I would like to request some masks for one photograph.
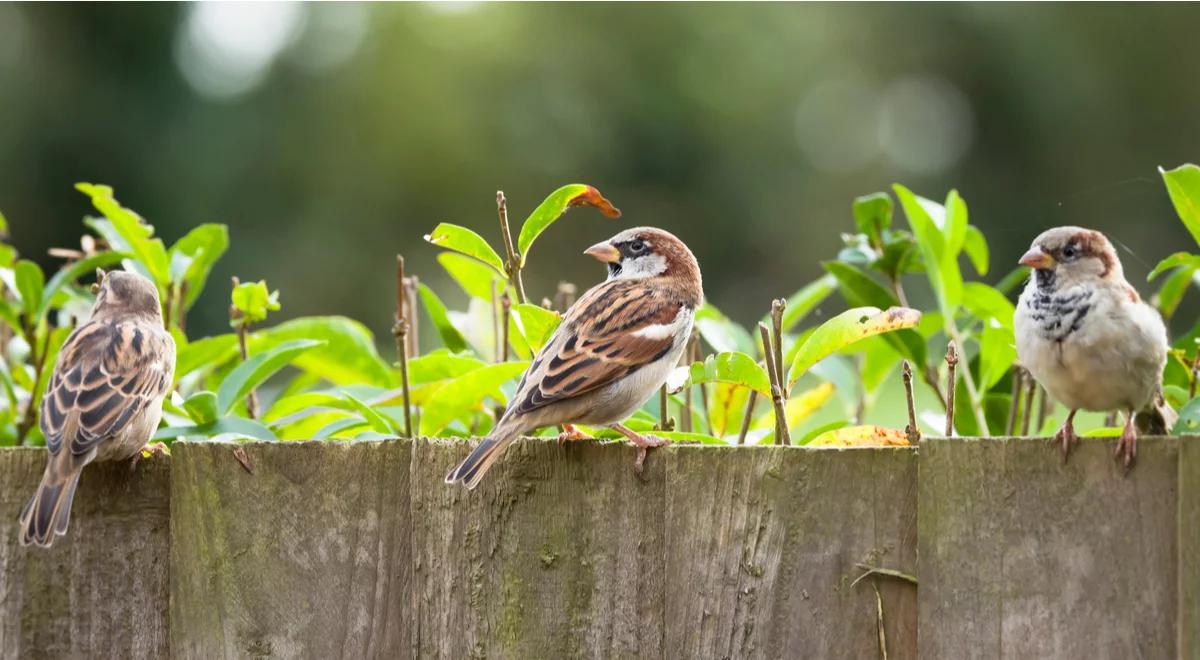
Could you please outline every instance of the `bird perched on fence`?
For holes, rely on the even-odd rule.
[[[20,543],[50,546],[56,537],[67,532],[72,501],[82,469],[93,460],[114,460],[132,458],[145,447],[160,422],[163,400],[172,382],[176,351],[172,337],[164,330],[159,299],[155,285],[141,275],[117,270],[103,276],[89,320],[71,333],[62,348],[41,405],[40,425],[50,454],[40,486],[20,516]]]
[[[1162,401],[1160,383],[1168,349],[1167,331],[1159,314],[1141,299],[1124,277],[1122,266],[1109,240],[1101,232],[1075,227],[1058,227],[1042,233],[1018,262],[1035,270],[1019,299],[1014,320],[1018,359],[1051,396],[1071,410],[1055,438],[1059,442],[1064,461],[1077,439],[1072,423],[1077,410],[1122,411],[1127,418],[1115,452],[1128,470],[1136,456],[1135,417],[1157,418],[1156,430],[1163,433],[1170,428],[1174,412]]]
[[[522,378],[512,400],[490,435],[460,464],[447,474],[446,483],[460,482],[472,489],[508,446],[520,434],[543,426],[563,424],[565,429],[559,441],[586,437],[570,424],[607,425],[625,436],[640,450],[634,468],[640,474],[648,448],[660,446],[667,440],[634,432],[620,423],[645,403],[664,382],[687,346],[696,310],[703,302],[701,273],[692,252],[678,238],[660,229],[645,227],[625,230],[583,252],[608,265],[608,280],[590,289],[568,309],[560,326],[538,354]]]

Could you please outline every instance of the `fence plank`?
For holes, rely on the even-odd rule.
[[[0,658],[110,657],[115,658],[159,658],[168,655],[167,580],[168,567],[169,465],[167,458],[157,456],[142,461],[131,470],[131,462],[97,463],[85,468],[75,498],[69,532],[49,549],[19,547],[17,517],[40,481],[45,462],[45,449],[5,449],[0,455],[0,599]]]
[[[816,450],[796,448],[680,447],[671,449],[667,488],[667,647],[674,657],[879,657],[875,597],[870,578],[851,588],[851,582],[864,571],[855,566],[860,562],[915,573],[916,519],[916,452],[902,449]],[[916,590],[911,584],[881,580],[890,658],[916,658]]]
[[[409,441],[228,444],[230,443],[177,443],[173,449],[171,532],[171,640],[175,658],[262,657],[406,657],[411,655],[411,557],[409,553]],[[240,446],[254,472],[248,472],[233,455]]]
[[[418,657],[468,658],[662,657],[663,569],[664,451],[651,452],[642,482],[630,470],[635,456],[632,448],[577,441],[560,448],[550,441],[526,440],[515,443],[474,492],[442,484],[443,476],[470,451],[463,442],[420,441],[415,445],[412,462],[414,583]]]
[[[1187,438],[1179,440],[1179,546],[1178,550],[1179,560],[1179,658],[1200,658],[1200,438]]]
[[[1084,657],[1094,658],[1171,657],[1176,656],[1179,439],[1145,438],[1139,442],[1138,464],[1127,477],[1111,455],[1115,440],[1084,439],[1065,467],[1046,441],[1023,439],[955,440],[932,439],[921,443],[919,545],[920,562],[919,641],[922,658],[975,658]]]

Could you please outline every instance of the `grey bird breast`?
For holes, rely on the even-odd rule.
[[[1093,288],[1074,287],[1066,291],[1046,291],[1039,288],[1023,300],[1029,309],[1031,318],[1040,337],[1046,341],[1062,342],[1079,330],[1092,308]]]

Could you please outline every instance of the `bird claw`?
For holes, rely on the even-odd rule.
[[[1079,443],[1079,438],[1075,433],[1072,424],[1066,422],[1059,430],[1054,437],[1054,441],[1058,444],[1064,466],[1067,462],[1072,447]]]
[[[568,441],[589,440],[594,439],[594,437],[581,431],[572,424],[562,424],[563,429],[557,437],[557,443],[560,447],[565,445]]]
[[[644,471],[644,464],[648,454],[648,449],[653,448],[661,447],[669,444],[669,440],[664,438],[650,435],[634,435],[629,437],[630,442],[638,448],[638,454],[634,464],[634,471],[640,478]]]
[[[1123,456],[1123,465],[1125,474],[1128,474],[1136,457],[1136,449],[1137,439],[1136,434],[1131,425],[1127,424],[1125,429],[1116,444],[1114,451],[1114,458],[1121,460]]]

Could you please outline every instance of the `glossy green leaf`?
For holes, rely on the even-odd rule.
[[[446,307],[439,297],[427,285],[420,283],[417,288],[422,301],[422,306],[432,321],[445,347],[455,353],[467,350],[467,342],[461,333],[454,327],[449,318]]]
[[[1176,252],[1159,262],[1146,278],[1149,283],[1154,280],[1163,273],[1172,269],[1184,266],[1188,267],[1194,270],[1200,269],[1200,256],[1191,254],[1186,252]]]
[[[487,242],[477,233],[464,227],[448,223],[439,223],[430,234],[425,235],[424,239],[431,244],[458,252],[478,260],[494,269],[502,277],[507,278],[503,260]]]
[[[252,334],[250,343],[251,351],[258,352],[295,339],[310,339],[323,341],[323,345],[301,354],[294,362],[295,367],[336,385],[365,384],[389,388],[393,383],[394,376],[389,363],[380,356],[375,339],[370,331],[358,321],[343,316],[318,316],[294,319]]]
[[[861,307],[846,311],[820,325],[808,338],[796,353],[788,375],[787,392],[791,391],[795,383],[810,367],[826,357],[866,337],[916,326],[920,319],[920,312],[908,308],[896,307],[883,311],[875,307]]]
[[[278,311],[281,307],[279,301],[279,291],[269,291],[264,279],[257,282],[246,282],[238,284],[232,291],[231,296],[232,305],[241,312],[242,318],[230,322],[235,328],[243,324],[253,324],[265,320],[269,311]]]
[[[1173,271],[1163,282],[1158,292],[1157,306],[1164,319],[1170,319],[1174,314],[1182,300],[1183,296],[1196,274],[1197,270],[1189,266],[1182,266]]]
[[[153,238],[154,228],[134,212],[121,206],[113,195],[113,189],[108,186],[85,183],[77,183],[76,189],[88,196],[97,210],[101,212],[110,223],[113,230],[120,240],[114,243],[109,235],[110,244],[119,251],[131,253],[135,261],[145,269],[146,273],[159,288],[160,294],[164,292],[169,281],[169,261],[166,250],[161,239]]]
[[[837,287],[837,283],[833,275],[824,275],[805,286],[788,297],[782,320],[782,325],[784,332],[789,332],[826,299]]]
[[[425,435],[436,435],[452,422],[478,410],[485,398],[496,395],[502,385],[520,376],[530,364],[525,361],[495,364],[474,370],[450,381],[440,388],[427,404],[422,412],[420,420],[420,434]]]
[[[439,349],[431,353],[410,359],[408,365],[410,384],[422,384],[457,377],[487,365],[484,361],[465,355],[456,355],[445,349]]]
[[[848,304],[855,307],[870,306],[885,308],[897,305],[898,302],[894,294],[860,268],[850,264],[834,261],[822,262],[822,267],[836,279],[839,290]]]
[[[168,251],[172,263],[177,255],[184,255],[189,258],[181,278],[173,278],[176,284],[186,283],[186,292],[184,296],[184,303],[186,310],[191,308],[203,290],[214,264],[226,251],[229,243],[228,230],[224,224],[203,224],[194,228],[176,242]]]
[[[395,421],[390,419],[347,392],[341,395],[368,424],[375,432],[389,436],[396,436],[398,432]]]
[[[34,262],[27,260],[19,260],[14,269],[14,280],[17,291],[20,296],[24,312],[32,325],[39,321],[38,313],[42,300],[45,288],[45,280],[41,268]]]
[[[249,359],[236,367],[225,377],[217,391],[219,412],[226,414],[237,402],[247,396],[249,392],[260,385],[281,369],[289,364],[298,356],[325,343],[320,341],[303,339],[285,342],[268,350],[252,355]]]
[[[1179,417],[1175,425],[1171,431],[1171,435],[1194,434],[1200,433],[1200,396],[1189,401],[1179,412]]]
[[[691,365],[688,372],[688,378],[681,388],[704,383],[728,383],[749,388],[770,399],[771,394],[769,377],[765,369],[752,356],[739,352],[721,352],[710,356],[703,362],[698,362]]]
[[[903,208],[926,264],[926,272],[938,301],[939,310],[948,318],[952,318],[961,300],[962,290],[962,277],[957,261],[956,241],[965,241],[965,206],[953,192],[950,200],[955,206],[954,210],[948,213],[945,208],[931,201],[917,196],[900,184],[895,184],[894,188]],[[943,233],[943,225],[950,228],[950,237]],[[957,238],[961,227],[961,238]],[[940,223],[935,216],[941,217]]]
[[[517,304],[512,306],[510,319],[515,329],[523,338],[533,353],[539,352],[549,340],[563,319],[559,313],[531,304]]]
[[[1198,245],[1200,245],[1200,167],[1193,164],[1185,164],[1171,170],[1158,169],[1164,180],[1170,197],[1179,217]]]
[[[219,416],[217,394],[210,391],[200,391],[188,397],[184,402],[184,408],[192,420],[198,425],[208,424],[216,421]]]
[[[227,436],[240,437],[261,440],[278,440],[277,436],[268,428],[259,422],[242,417],[228,416],[207,424],[178,427],[166,427],[158,429],[151,439],[155,441],[173,440],[180,438],[212,439],[217,436]]]
[[[879,246],[882,242],[882,233],[891,226],[893,214],[893,203],[890,197],[883,191],[856,198],[853,203],[853,213],[856,225],[859,231],[871,238],[873,244]]]
[[[492,268],[477,260],[456,252],[443,252],[438,255],[437,259],[450,276],[469,296],[489,301],[495,296],[503,292],[506,287],[506,279]]]
[[[740,325],[731,320],[710,303],[706,303],[697,310],[695,325],[702,338],[717,352],[725,352],[738,351],[750,354],[756,354],[757,345],[753,337]]]
[[[526,264],[528,253],[534,241],[553,223],[557,220],[572,206],[593,206],[608,218],[619,218],[621,213],[593,187],[583,184],[571,184],[562,187],[552,193],[529,215],[522,225],[516,247],[522,267]]]
[[[977,318],[983,320],[993,319],[1012,331],[1015,307],[1006,297],[994,288],[978,282],[969,282],[964,285],[963,306],[973,315]]]
[[[1004,325],[994,318],[985,323],[980,334],[980,380],[979,387],[982,392],[991,389],[1009,371],[1016,359],[1015,339],[1010,319],[1009,325]]]
[[[974,226],[967,226],[963,248],[976,271],[978,275],[982,276],[986,275],[989,269],[990,254],[986,239],[981,230]]]
[[[49,279],[45,286],[37,316],[44,315],[51,307],[54,296],[66,286],[82,277],[92,275],[99,268],[106,268],[120,262],[129,256],[125,253],[106,251],[79,260],[60,270]]]
[[[203,338],[183,344],[177,344],[177,354],[175,374],[175,382],[196,372],[206,373],[225,364],[236,356],[238,352],[238,341],[236,335],[230,334],[224,334],[215,336]]]

